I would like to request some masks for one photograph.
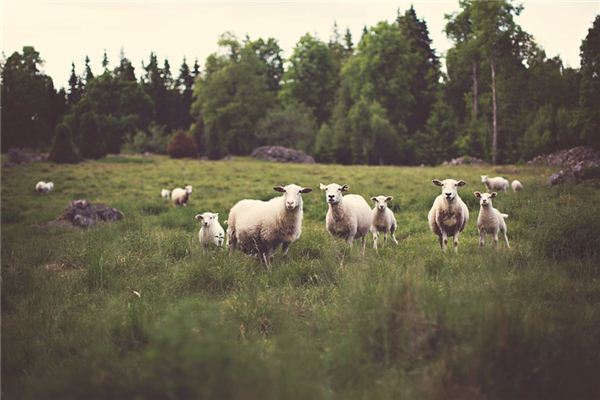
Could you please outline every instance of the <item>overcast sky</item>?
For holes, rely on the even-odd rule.
[[[297,40],[307,32],[315,34],[323,40],[329,39],[335,20],[342,34],[348,26],[357,42],[363,26],[371,26],[382,20],[393,21],[397,9],[403,11],[413,4],[419,17],[427,22],[434,48],[443,56],[450,45],[443,32],[445,23],[444,14],[458,11],[458,0],[436,1],[381,1],[377,2],[341,1],[238,1],[234,2],[182,1],[161,2],[157,1],[15,1],[1,1],[2,29],[2,50],[7,56],[26,45],[33,45],[40,53],[45,62],[43,70],[52,77],[57,87],[65,86],[69,76],[71,62],[75,61],[78,74],[83,70],[83,60],[86,54],[91,58],[93,71],[99,72],[103,52],[105,48],[112,66],[116,63],[121,46],[134,64],[138,78],[142,60],[147,60],[150,51],[156,52],[160,60],[167,56],[175,75],[184,56],[192,63],[197,57],[202,68],[205,57],[217,49],[216,43],[219,35],[228,30],[242,38],[247,34],[252,38],[275,37],[284,51],[284,56],[289,56]],[[572,1],[548,1],[523,1],[525,8],[518,21],[525,30],[532,34],[549,56],[559,55],[568,66],[579,67],[579,47],[600,8],[600,0]]]

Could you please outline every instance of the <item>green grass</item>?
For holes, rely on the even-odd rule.
[[[551,170],[518,165],[518,177],[527,189],[523,193],[501,193],[493,205],[509,214],[508,233],[512,249],[479,249],[475,223],[479,205],[471,192],[482,189],[478,175],[496,173],[495,168],[465,167],[408,168],[319,165],[280,165],[239,158],[229,162],[210,162],[152,157],[121,156],[69,166],[41,163],[2,169],[2,397],[7,399],[30,398],[115,398],[324,399],[407,398],[430,399],[595,398],[600,391],[600,192],[597,179],[578,185],[549,188],[543,185]],[[312,187],[316,191],[305,196],[305,217],[301,239],[291,246],[289,259],[283,260],[278,252],[270,273],[252,257],[218,251],[203,253],[197,241],[198,225],[193,216],[202,211],[218,212],[223,222],[231,206],[241,198],[267,199],[278,194],[271,187],[291,183]],[[365,257],[329,236],[323,226],[327,208],[318,183],[349,183],[351,193],[394,196],[393,207],[399,223],[399,247],[385,247],[376,255],[371,240]],[[427,225],[426,215],[439,189],[430,184],[431,178],[463,178],[468,184],[459,192],[471,210],[471,220],[461,238],[459,255],[443,254]],[[76,197],[109,204],[125,212],[125,220],[84,230],[43,226]],[[160,188],[194,185],[189,207],[176,209],[159,197]],[[55,191],[47,195],[34,194],[33,187],[38,180],[54,180]]]

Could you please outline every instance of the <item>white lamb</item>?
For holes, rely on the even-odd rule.
[[[509,187],[509,181],[503,177],[499,177],[489,178],[485,175],[481,175],[481,182],[484,183],[488,191],[489,192],[495,190],[507,191]]]
[[[513,192],[515,192],[520,191],[524,189],[523,185],[520,181],[516,180],[513,180],[511,184],[511,185]]]
[[[325,185],[321,183],[319,188],[325,191],[328,205],[328,211],[326,217],[326,229],[332,236],[343,238],[352,247],[353,243],[355,239],[361,239],[362,249],[360,254],[365,255],[366,239],[366,235],[370,230],[372,219],[372,210],[366,201],[361,195],[349,194],[344,197],[342,193],[348,191],[348,185],[339,185],[335,183]]]
[[[35,188],[36,192],[41,193],[47,193],[53,190],[54,186],[53,182],[49,182],[39,181],[35,186]]]
[[[189,185],[184,189],[180,188],[176,188],[172,190],[171,194],[171,198],[173,202],[174,205],[176,206],[180,205],[187,206],[189,199],[190,194],[191,195],[192,191],[192,187],[193,186]]]
[[[446,251],[449,236],[453,237],[454,252],[458,251],[459,236],[467,224],[469,217],[469,212],[466,205],[459,196],[457,192],[458,187],[464,186],[466,184],[463,180],[446,179],[442,181],[436,179],[432,180],[434,185],[442,187],[442,194],[437,196],[429,213],[428,218],[430,229],[438,236],[440,245],[442,250]]]
[[[371,200],[375,202],[375,206],[372,210],[372,221],[371,230],[373,237],[374,245],[374,249],[378,251],[378,244],[379,232],[383,233],[383,242],[384,246],[387,240],[388,233],[394,243],[398,246],[398,242],[395,237],[394,234],[397,227],[397,223],[394,215],[391,209],[388,208],[388,203],[394,198],[391,196],[387,196],[379,195],[381,196],[371,197]]]
[[[312,188],[304,188],[294,184],[283,187],[279,186],[274,187],[275,191],[283,193],[283,195],[266,201],[244,199],[235,204],[230,211],[227,223],[227,240],[230,253],[237,248],[247,254],[256,254],[270,268],[272,256],[278,246],[282,245],[283,255],[287,256],[289,245],[300,237],[303,217],[303,205],[302,194],[311,192]]]
[[[210,246],[215,246],[222,249],[225,238],[225,232],[218,220],[218,213],[205,212],[205,213],[196,215],[195,219],[201,222],[201,228],[199,232],[199,241],[205,250]]]
[[[505,218],[508,218],[508,214],[499,213],[501,212],[492,206],[492,199],[496,197],[496,192],[488,193],[481,193],[477,191],[473,193],[480,201],[480,212],[477,221],[477,229],[478,227],[480,237],[479,242],[480,247],[485,245],[485,233],[493,234],[494,244],[496,248],[498,244],[498,233],[502,231],[507,247],[510,248],[509,242],[507,236],[507,228]]]
[[[170,190],[166,189],[162,189],[161,192],[161,197],[166,200],[168,200],[170,198],[171,192]]]

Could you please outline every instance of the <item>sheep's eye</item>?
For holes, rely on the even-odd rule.
[[[342,189],[340,188],[338,188],[338,191],[342,191]]]

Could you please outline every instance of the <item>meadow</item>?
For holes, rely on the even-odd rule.
[[[191,398],[240,399],[506,399],[597,398],[600,386],[600,181],[548,188],[545,183],[551,169],[527,166],[379,167],[326,165],[284,165],[239,158],[229,161],[172,160],[165,157],[115,156],[74,165],[39,163],[3,169],[1,190],[2,296],[2,399],[168,399]],[[193,215],[206,211],[218,212],[223,222],[231,206],[241,198],[268,199],[278,195],[271,187],[293,183],[315,189],[304,197],[305,216],[302,237],[292,245],[287,260],[276,254],[271,272],[251,257],[219,251],[203,253],[197,238],[199,226]],[[323,225],[327,207],[318,182],[348,184],[352,194],[395,196],[391,206],[398,221],[398,246],[387,245],[376,255],[369,237],[366,257],[327,234]],[[427,225],[427,213],[439,191],[430,181],[449,177],[466,180],[467,185],[458,191],[472,213],[470,221],[462,236],[458,254],[442,253]],[[486,246],[479,250],[476,223],[479,205],[472,191],[483,189],[480,174],[520,179],[527,189],[520,193],[501,193],[493,205],[509,215],[508,234],[512,248]],[[45,226],[77,197],[108,204],[125,212],[125,220],[85,230]],[[188,207],[176,208],[159,196],[160,189],[188,185],[195,187]],[[38,180],[54,180],[55,192],[39,196],[32,188]]]

